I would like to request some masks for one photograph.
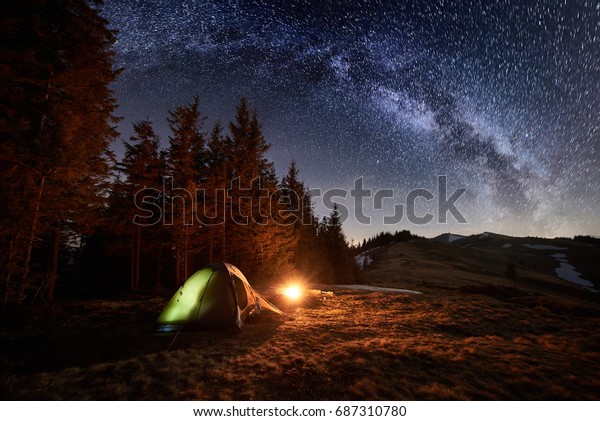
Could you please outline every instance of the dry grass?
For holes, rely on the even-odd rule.
[[[165,300],[69,303],[37,314],[4,314],[0,334],[1,398],[5,399],[83,400],[88,399],[165,400],[309,400],[512,399],[529,400],[552,399],[600,400],[600,309],[595,298],[581,300],[579,290],[560,298],[553,284],[546,292],[511,288],[500,278],[479,274],[473,269],[461,270],[451,266],[464,263],[430,259],[429,265],[421,265],[426,252],[420,245],[390,252],[387,263],[380,258],[367,274],[376,285],[419,289],[426,293],[420,296],[344,291],[313,306],[289,310],[294,319],[264,319],[246,325],[242,333],[190,331],[174,334],[154,333],[153,323]],[[411,270],[393,272],[393,268],[413,266]]]
[[[15,337],[3,347],[4,399],[130,399],[219,399],[313,400],[318,399],[600,399],[600,335],[597,330],[599,317],[561,314],[483,295],[457,291],[424,295],[420,297],[373,293],[353,292],[339,295],[312,309],[296,308],[293,320],[280,321],[270,320],[249,324],[241,334],[222,332],[181,332],[168,352],[174,335],[151,333],[151,312],[124,327],[112,326],[82,326],[26,338]],[[49,368],[42,367],[47,356]]]

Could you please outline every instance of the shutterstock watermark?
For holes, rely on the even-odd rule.
[[[230,221],[242,225],[254,224],[265,225],[271,224],[292,225],[299,221],[303,224],[309,225],[313,223],[311,215],[303,210],[312,205],[320,205],[329,211],[338,210],[341,223],[352,216],[359,224],[368,225],[378,221],[374,221],[373,211],[382,211],[383,225],[397,225],[406,218],[413,225],[428,225],[437,219],[437,223],[447,224],[449,215],[460,224],[468,223],[459,209],[459,201],[465,192],[466,188],[457,188],[448,194],[447,175],[437,175],[437,189],[415,188],[407,192],[402,202],[393,189],[364,189],[362,176],[355,180],[352,188],[311,189],[308,196],[300,197],[295,191],[279,187],[270,190],[261,186],[260,179],[253,180],[249,186],[243,186],[239,178],[232,179],[227,188],[199,189],[192,191],[174,186],[173,177],[164,177],[162,189],[150,188],[141,189],[134,195],[134,203],[138,210],[133,219],[134,225],[149,226],[160,224],[173,225],[175,221],[183,221],[184,225],[216,226]],[[435,212],[430,211],[434,206]]]

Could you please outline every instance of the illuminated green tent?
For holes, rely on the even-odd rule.
[[[158,329],[164,331],[175,330],[185,325],[194,325],[212,327],[234,327],[241,329],[244,323],[249,316],[257,314],[263,310],[267,310],[279,314],[283,314],[280,310],[255,291],[250,285],[240,270],[228,263],[217,263],[202,269],[193,274],[178,290],[160,314],[157,321]]]

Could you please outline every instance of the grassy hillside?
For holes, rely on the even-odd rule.
[[[552,256],[559,253],[566,255],[568,259],[585,278],[595,283],[600,290],[600,247],[569,240],[551,240],[535,238],[517,238],[491,234],[480,236],[473,236],[447,243],[434,241],[421,241],[394,244],[374,250],[369,253],[374,260],[373,264],[364,271],[365,278],[368,282],[385,285],[399,283],[406,287],[427,288],[474,286],[488,285],[514,287],[534,293],[546,294],[562,299],[566,297],[598,302],[598,295],[592,294],[587,290],[557,277],[554,269],[560,265]],[[516,266],[517,280],[509,279],[505,274],[509,262]],[[555,249],[536,249],[527,246],[541,246],[557,248]]]
[[[170,334],[153,333],[153,323],[166,300],[156,299],[120,302],[64,303],[33,314],[3,314],[0,348],[2,379],[0,389],[3,399],[262,399],[270,400],[365,399],[600,399],[600,306],[597,295],[557,278],[541,250],[508,251],[488,243],[480,246],[421,241],[391,245],[371,252],[375,262],[364,271],[364,280],[378,286],[406,288],[422,291],[423,296],[342,290],[331,296],[314,296],[312,304],[287,310],[293,319],[265,318],[246,325],[242,333],[193,331]],[[518,278],[515,284],[503,275],[509,253],[516,253]],[[575,263],[574,245],[569,244],[570,256]]]

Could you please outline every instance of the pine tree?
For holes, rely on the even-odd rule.
[[[234,262],[245,268],[246,272],[264,277],[269,276],[272,271],[276,270],[275,257],[283,240],[281,227],[272,220],[271,215],[276,215],[276,210],[269,207],[274,203],[269,200],[277,188],[277,180],[275,176],[273,164],[265,157],[270,146],[264,139],[256,110],[251,113],[248,108],[246,99],[242,98],[237,109],[235,122],[230,123],[232,168],[229,193],[232,221],[228,224],[227,233],[231,251],[229,255]]]
[[[324,217],[319,226],[318,238],[324,250],[326,250],[328,261],[332,271],[334,283],[350,284],[356,282],[357,278],[357,265],[349,247],[345,236],[343,232],[341,219],[337,204],[334,204],[332,211],[328,217]]]
[[[2,261],[4,302],[22,302],[30,292],[43,293],[48,301],[52,299],[56,282],[57,257],[62,235],[94,224],[93,214],[106,198],[106,179],[109,169],[108,145],[116,137],[114,112],[116,104],[109,86],[119,73],[112,67],[114,35],[107,27],[107,22],[101,17],[97,6],[83,0],[63,1],[40,1],[2,2],[0,13],[0,176],[1,183],[0,200],[7,205],[2,215],[4,221],[19,221],[14,224],[3,225],[0,244],[2,254],[8,257]],[[32,261],[35,250],[51,249],[51,263],[44,274],[42,261]]]
[[[227,196],[227,192],[232,178],[233,160],[231,139],[223,135],[223,126],[217,120],[211,132],[207,147],[207,168],[206,175],[203,180],[204,194],[202,221],[205,229],[205,235],[209,244],[208,258],[210,264],[219,257],[222,262],[230,259],[227,249],[227,229],[230,218],[230,202]]]
[[[299,173],[295,162],[293,160],[288,169],[288,173],[282,178],[281,185],[283,223],[287,229],[287,236],[284,250],[288,252],[283,255],[288,258],[288,265],[304,277],[317,278],[320,270],[319,265],[315,263],[320,260],[319,249],[317,242],[317,232],[311,198],[308,189],[298,176]]]
[[[155,238],[148,238],[154,243],[148,245],[149,250],[160,246],[156,238],[163,221],[158,214],[156,220],[145,220],[152,214],[156,214],[161,205],[162,197],[157,193],[161,191],[162,162],[160,158],[159,139],[155,133],[150,121],[144,120],[134,124],[134,135],[130,137],[129,142],[124,142],[125,154],[121,166],[121,170],[126,177],[121,189],[128,208],[127,217],[122,219],[131,235],[131,291],[137,291],[140,286],[140,269],[142,249],[142,231],[153,233]],[[140,211],[145,215],[139,215]]]
[[[169,203],[172,203],[172,212],[170,216],[173,245],[175,249],[176,284],[180,284],[188,278],[191,268],[191,250],[195,250],[196,255],[201,251],[197,248],[204,244],[200,240],[201,227],[195,216],[195,207],[202,207],[204,203],[197,203],[196,190],[201,189],[201,182],[206,173],[207,155],[205,147],[205,140],[202,129],[205,118],[201,116],[199,109],[199,99],[196,95],[190,104],[178,107],[174,112],[169,112],[168,122],[172,133],[169,139],[169,147],[167,156],[168,174],[171,178],[174,187]]]

